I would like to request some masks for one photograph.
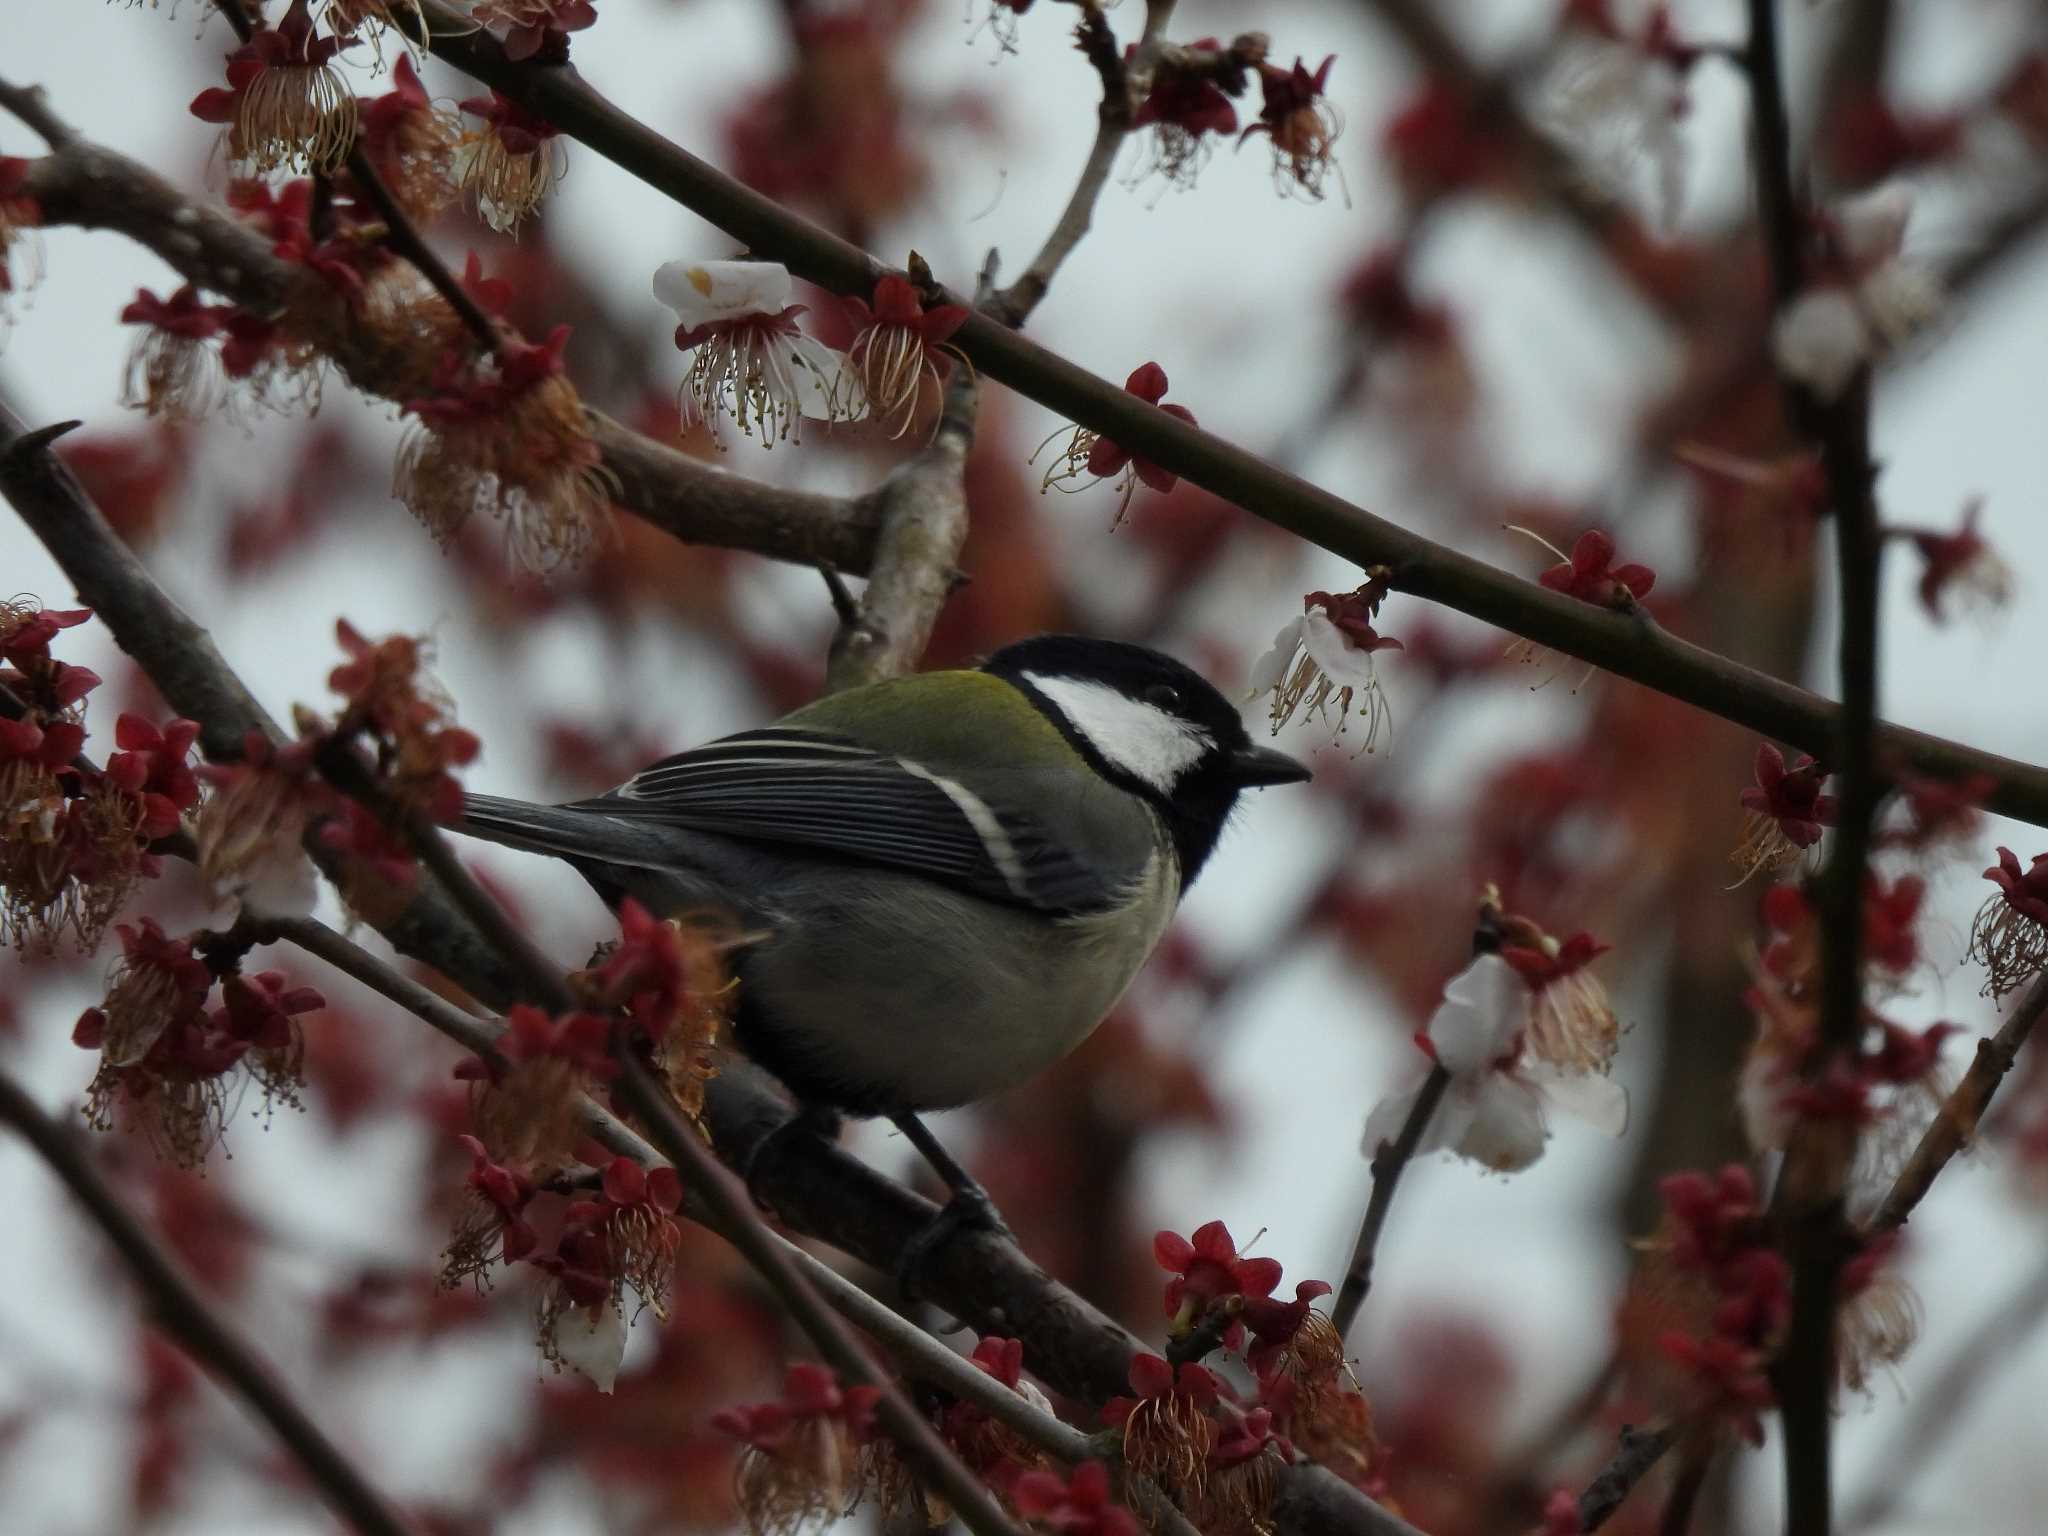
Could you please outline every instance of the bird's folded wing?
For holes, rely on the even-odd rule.
[[[1108,906],[1116,894],[1106,878],[1026,817],[999,811],[965,785],[910,759],[875,752],[830,733],[784,726],[745,732],[660,761],[608,795],[567,807],[683,827],[746,841],[780,845],[913,873],[996,901],[1062,916]]]

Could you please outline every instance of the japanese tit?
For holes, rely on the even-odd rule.
[[[1114,1005],[1163,935],[1183,892],[1203,867],[1243,789],[1307,780],[1308,768],[1250,740],[1234,706],[1190,668],[1140,645],[1047,635],[1007,646],[979,668],[908,676],[834,694],[774,722],[659,761],[607,795],[552,807],[471,794],[457,831],[566,859],[612,904],[629,895],[658,915],[713,908],[760,938],[735,953],[737,1042],[808,1106],[899,1119],[988,1097],[1034,1075],[1081,1043]]]

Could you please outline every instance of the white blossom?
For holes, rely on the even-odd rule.
[[[589,1378],[601,1393],[611,1394],[623,1358],[628,1328],[617,1306],[605,1300],[592,1305],[565,1307],[554,1315],[551,1358]]]
[[[716,421],[723,414],[749,436],[758,434],[764,448],[795,433],[802,418],[847,422],[865,415],[866,406],[856,373],[842,354],[798,330],[791,275],[777,263],[732,261],[692,262],[666,262],[653,276],[654,296],[678,314],[677,346],[694,355],[680,396],[686,420]]]
[[[1520,1171],[1538,1160],[1549,1137],[1551,1112],[1572,1115],[1610,1136],[1619,1136],[1627,1127],[1627,1091],[1600,1073],[1572,1073],[1531,1057],[1526,1046],[1531,994],[1523,978],[1497,954],[1480,956],[1445,988],[1444,998],[1424,1032],[1435,1063],[1450,1074],[1450,1083],[1415,1149],[1419,1155],[1443,1150],[1501,1173]],[[1370,1159],[1382,1143],[1396,1139],[1418,1100],[1432,1067],[1425,1061],[1416,1064],[1401,1088],[1381,1100],[1369,1114],[1361,1150]]]

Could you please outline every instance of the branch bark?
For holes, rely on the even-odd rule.
[[[411,1536],[411,1526],[316,1424],[255,1351],[217,1316],[177,1265],[115,1195],[84,1152],[77,1136],[46,1115],[12,1077],[0,1072],[0,1124],[11,1126],[64,1184],[120,1256],[146,1300],[156,1323],[272,1430],[338,1517],[365,1536]]]

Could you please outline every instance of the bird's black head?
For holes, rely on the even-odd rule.
[[[993,654],[983,668],[1022,688],[1103,776],[1150,801],[1161,811],[1174,838],[1184,885],[1192,881],[1211,851],[1242,789],[1307,780],[1311,771],[1290,756],[1252,743],[1236,708],[1199,674],[1168,656],[1137,644],[1052,634],[1018,642]]]

